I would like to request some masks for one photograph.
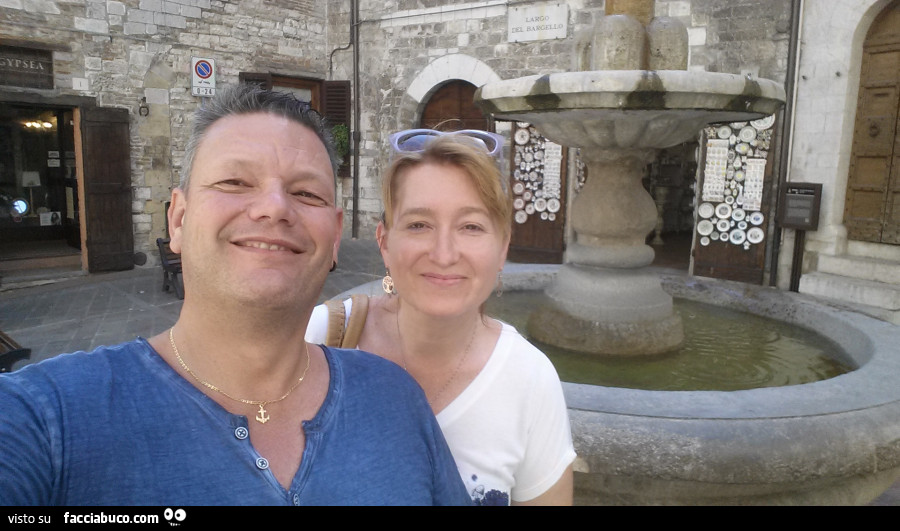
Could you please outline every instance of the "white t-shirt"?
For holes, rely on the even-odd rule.
[[[524,338],[510,325],[502,323],[502,330],[494,350],[482,370],[463,392],[436,416],[469,492],[478,505],[507,505],[511,501],[527,501],[542,494],[555,484],[575,457],[567,409],[557,372],[546,356]],[[305,340],[316,343],[324,343],[327,331],[328,310],[323,304],[314,308]],[[346,315],[350,314],[352,302],[348,298],[345,302]]]

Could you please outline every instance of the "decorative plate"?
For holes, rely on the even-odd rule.
[[[544,198],[539,198],[534,201],[534,207],[537,212],[543,212],[546,210],[547,202]]]
[[[716,227],[719,231],[724,233],[729,231],[731,227],[731,222],[727,219],[721,219],[716,223]]]
[[[737,225],[739,229],[744,230],[748,229],[748,225],[747,221],[739,221]]]
[[[732,218],[736,221],[741,221],[746,217],[746,213],[743,209],[739,208],[735,208],[732,212]]]
[[[752,227],[746,232],[747,239],[750,243],[755,244],[760,243],[764,238],[764,231],[759,227]]]
[[[513,192],[516,194],[521,194],[525,191],[525,187],[524,183],[520,182],[516,182],[513,186]]]
[[[771,115],[763,118],[749,122],[753,127],[760,131],[769,129],[774,124],[775,116]]]
[[[529,201],[532,199],[533,195],[531,191],[530,190],[526,190],[525,192],[524,190],[523,196],[522,196],[525,201]]]
[[[516,122],[516,123],[519,128],[526,129],[529,127],[530,127],[530,123],[526,122],[524,122],[518,121],[520,122]]]
[[[540,161],[541,160],[544,158],[544,151],[542,150],[537,150],[536,152],[535,150],[534,157],[535,159]]]
[[[715,213],[715,209],[713,205],[709,202],[705,202],[700,204],[698,208],[698,215],[702,218],[707,219],[712,217]]]
[[[713,232],[714,226],[712,222],[708,220],[704,219],[699,222],[697,226],[697,232],[703,236],[707,236]]]
[[[750,152],[751,148],[750,148],[749,144],[743,143],[744,142],[737,144],[735,147],[735,151],[739,154],[744,155]],[[526,155],[526,160],[527,158],[527,153]]]
[[[748,218],[751,224],[756,225],[761,225],[764,220],[764,216],[761,212],[757,211],[751,213]]]
[[[725,219],[730,217],[732,212],[732,207],[728,204],[724,203],[720,203],[715,209],[716,216],[720,218]]]
[[[711,240],[716,241],[720,239],[720,234],[717,232],[715,231],[711,233],[710,234],[709,236]]]
[[[710,242],[710,238],[707,236],[702,236],[700,240],[700,244],[704,246],[708,246]]]
[[[548,215],[548,220],[551,221],[555,221],[556,217],[555,213],[551,212]]]
[[[516,210],[520,210],[524,208],[525,204],[524,200],[521,198],[516,198],[513,203],[513,205]]]
[[[744,180],[745,176],[745,172],[742,170],[736,170],[734,174],[734,180],[740,182]]]
[[[547,201],[547,208],[548,212],[553,213],[558,212],[560,208],[560,202],[557,198],[552,198]]]
[[[530,140],[530,136],[529,132],[525,129],[520,129],[516,131],[514,139],[517,144],[522,145],[526,144]]]
[[[548,213],[544,211],[542,211],[541,213],[540,211],[540,216],[541,220],[547,220],[548,218]]]
[[[746,233],[742,230],[736,229],[731,232],[729,236],[729,240],[732,244],[739,245],[743,243],[746,239]]]
[[[535,211],[534,204],[532,203],[528,203],[525,207],[525,213],[529,215],[533,214]]]
[[[746,126],[740,130],[738,136],[742,142],[748,143],[756,139],[757,133],[756,129],[750,126]]]
[[[726,139],[730,137],[732,133],[731,128],[726,125],[722,125],[717,129],[716,133],[719,139]]]
[[[521,210],[517,210],[515,214],[514,218],[517,223],[522,224],[526,222],[528,217],[528,216],[525,211]]]

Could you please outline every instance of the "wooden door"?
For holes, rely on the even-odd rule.
[[[87,251],[88,272],[93,272],[132,269],[134,265],[133,257],[132,192],[130,157],[129,114],[127,110],[114,108],[81,108],[79,113],[83,169],[84,209],[83,213],[84,229]]]
[[[879,15],[872,27],[864,44],[859,95],[844,213],[844,222],[850,239],[879,243],[900,244],[900,136],[898,132],[900,120],[900,1],[896,1]]]
[[[703,169],[698,184],[699,195],[693,247],[693,275],[758,284],[764,281],[766,250],[768,246],[771,207],[772,171],[772,157],[767,156],[774,145],[774,115],[757,121],[722,124],[705,129],[702,137],[700,165]]]
[[[515,122],[512,130],[513,136],[510,161],[510,185],[514,202],[514,217],[508,259],[515,262],[532,263],[562,263],[565,246],[566,183],[567,149],[544,138],[532,124]]]
[[[420,122],[420,127],[450,131],[466,129],[490,130],[490,121],[474,103],[474,94],[477,88],[470,83],[458,79],[447,83],[437,90],[430,98],[424,109]]]

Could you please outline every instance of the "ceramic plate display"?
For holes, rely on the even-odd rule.
[[[534,213],[535,212],[534,203],[530,203],[526,205],[525,210],[524,210],[526,214],[530,215]]]
[[[513,203],[513,205],[516,210],[520,210],[524,208],[525,204],[524,200],[521,198],[516,198]]]
[[[515,142],[520,145],[526,144],[530,139],[530,135],[526,129],[519,129],[515,134]]]
[[[756,225],[761,225],[764,219],[762,212],[756,211],[757,212],[752,212],[748,218],[751,224]]]
[[[720,203],[715,209],[716,216],[723,219],[730,217],[732,212],[732,207],[728,204],[724,203]]]
[[[729,240],[732,244],[739,245],[743,243],[746,239],[746,234],[743,230],[737,229],[731,232],[729,236]]]
[[[531,200],[533,195],[531,191],[530,190],[526,190],[523,194],[523,198],[525,201],[529,201]]]
[[[546,209],[547,204],[546,200],[542,198],[539,198],[534,201],[534,207],[536,211],[540,212],[544,212]]]
[[[710,241],[709,237],[705,236],[703,236],[702,238],[701,236],[700,243],[701,245],[705,246],[709,245]]]
[[[544,156],[544,154],[543,150],[536,150],[534,154],[534,158],[537,160],[542,160]]]
[[[714,207],[710,202],[705,202],[700,204],[698,208],[698,214],[700,217],[705,219],[710,218],[714,215],[715,211]]]
[[[556,215],[552,212],[548,214],[548,220],[551,221],[555,221],[556,217]]]
[[[547,210],[551,213],[558,212],[560,208],[560,204],[559,200],[555,198],[552,198],[547,201]]]
[[[769,129],[774,123],[775,117],[774,115],[770,115],[770,116],[749,122],[753,127],[760,131]]]
[[[712,222],[708,220],[704,219],[698,223],[697,228],[698,233],[704,236],[711,234],[713,232],[714,226]]]
[[[735,146],[735,151],[739,154],[744,155],[750,152],[750,148],[749,144],[744,143],[740,143]]]
[[[742,230],[746,230],[748,228],[748,224],[747,221],[739,221],[737,225],[738,228]]]
[[[726,190],[726,194],[728,194],[725,198],[725,202],[730,205],[734,203],[735,199],[731,194],[731,190]]]
[[[717,129],[717,135],[719,139],[727,139],[732,135],[732,131],[730,127],[723,125]]]
[[[521,210],[517,210],[515,214],[514,218],[517,223],[521,224],[526,222],[528,217],[528,216],[525,211]]]
[[[731,227],[731,223],[729,220],[725,219],[721,219],[716,223],[716,228],[721,232],[727,232],[729,231]]]
[[[525,189],[525,185],[521,182],[516,182],[513,186],[513,192],[516,194],[522,194]]]
[[[755,139],[756,139],[757,133],[756,129],[750,126],[746,126],[740,130],[738,136],[742,142],[748,143]]]
[[[548,213],[543,211],[540,214],[540,218],[543,220],[547,220],[548,218]]]
[[[745,176],[745,172],[742,170],[736,170],[734,174],[734,180],[740,182],[744,180]]]
[[[751,244],[756,244],[762,241],[764,237],[764,231],[759,227],[752,227],[746,232],[747,239]]]
[[[746,214],[744,210],[740,208],[735,208],[732,212],[732,218],[736,221],[741,221],[745,218]]]
[[[710,239],[715,241],[719,240],[720,236],[721,235],[717,232],[715,231],[709,234]]]

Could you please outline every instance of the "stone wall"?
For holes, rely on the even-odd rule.
[[[324,79],[328,68],[326,37],[329,6],[350,2],[316,2],[312,0],[247,1],[225,0],[131,0],[125,1],[63,0],[0,0],[0,42],[9,45],[53,48],[55,90],[30,90],[51,99],[62,94],[94,97],[98,105],[125,108],[131,112],[131,144],[135,251],[149,255],[148,265],[155,265],[155,239],[165,233],[164,206],[171,188],[177,182],[190,114],[201,99],[190,94],[192,56],[215,58],[217,84],[236,83],[240,71],[267,72]],[[141,98],[145,98],[151,112],[145,117],[136,114]]]

